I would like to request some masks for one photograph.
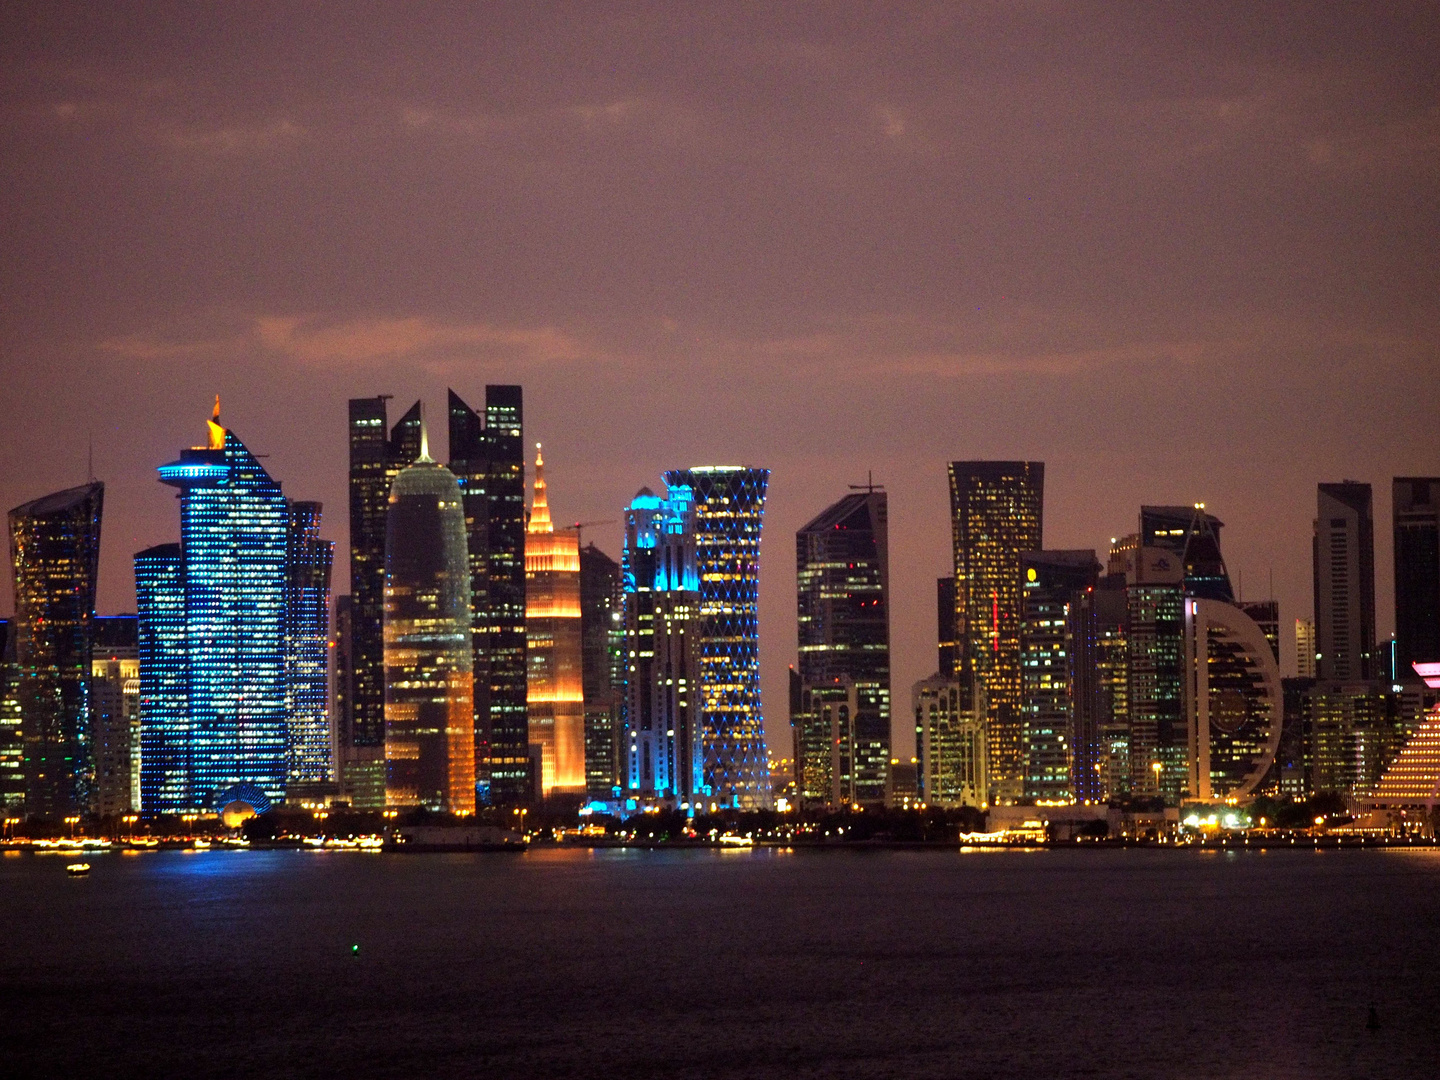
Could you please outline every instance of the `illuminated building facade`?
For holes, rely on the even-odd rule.
[[[1394,578],[1396,623],[1394,676],[1397,680],[1414,681],[1414,664],[1440,662],[1440,477],[1395,477],[1392,484],[1392,502],[1395,574]]]
[[[160,467],[160,482],[180,490],[181,544],[148,549],[135,556],[141,671],[140,703],[142,732],[141,799],[145,812],[214,811],[239,799],[262,811],[285,791],[288,693],[286,655],[289,507],[281,488],[235,434],[220,424],[218,398],[205,446],[184,450],[178,460]]]
[[[1078,597],[1072,670],[1079,675],[1077,741],[1094,739],[1093,763],[1089,757],[1077,772],[1077,798],[1083,801],[1105,801],[1124,797],[1130,791],[1130,738],[1128,690],[1129,672],[1127,651],[1128,631],[1127,596],[1123,572],[1101,576],[1095,588]],[[1087,769],[1094,774],[1094,787],[1090,787]]]
[[[1275,648],[1262,627],[1240,607],[1220,600],[1187,597],[1184,602],[1184,693],[1189,765],[1185,793],[1201,800],[1243,798],[1254,793],[1271,768],[1281,741],[1283,716],[1283,694]]]
[[[1432,704],[1400,752],[1368,794],[1367,801],[1376,806],[1400,807],[1409,806],[1423,807],[1429,816],[1440,802],[1440,704]],[[1440,661],[1412,661],[1411,672],[1431,691],[1440,691]]]
[[[859,773],[856,751],[861,742],[857,729],[862,711],[861,697],[856,682],[848,676],[837,676],[825,681],[806,681],[796,672],[798,698],[791,715],[797,757],[795,768],[797,796],[802,806],[840,808],[860,805],[862,794],[871,806],[876,804],[872,780],[863,787],[858,782]]]
[[[699,467],[665,472],[664,477],[672,500],[682,498],[692,506],[696,571],[699,584],[699,631],[698,636],[699,726],[701,732],[705,794],[715,805],[745,808],[769,807],[771,797],[759,678],[758,601],[760,539],[769,471],[759,467]]]
[[[1306,690],[1302,713],[1306,722],[1306,765],[1309,787],[1313,793],[1337,793],[1348,796],[1369,791],[1381,778],[1405,745],[1406,737],[1401,695],[1393,692],[1386,683],[1319,680]]]
[[[1314,612],[1316,627],[1316,670],[1319,680],[1357,681],[1375,678],[1378,674],[1374,660],[1375,632],[1374,561],[1372,494],[1370,484],[1349,482],[1318,484],[1313,546]]]
[[[1129,721],[1130,791],[1134,796],[1161,796],[1173,803],[1183,796],[1189,776],[1188,742],[1183,712],[1184,566],[1176,552],[1163,548],[1139,547],[1126,554],[1126,625],[1127,701]]]
[[[1315,624],[1313,619],[1296,619],[1295,625],[1297,677],[1313,679],[1316,677],[1316,647]]]
[[[18,691],[19,671],[15,650],[15,620],[0,619],[0,811],[8,816],[23,813],[24,787],[23,754]]]
[[[287,749],[287,777],[290,782],[323,782],[333,779],[332,749],[328,703],[329,618],[331,574],[334,551],[333,543],[318,537],[322,508],[320,502],[296,501],[291,503],[287,536],[286,637]]]
[[[477,791],[481,801],[510,804],[528,801],[535,787],[529,750],[526,589],[526,523],[523,440],[523,392],[519,385],[487,385],[484,418],[451,390],[448,397],[450,468],[459,481],[463,495],[472,587]]]
[[[420,455],[421,404],[417,400],[392,428],[388,427],[387,395],[349,400],[350,658],[348,693],[342,703],[345,710],[336,715],[339,782],[342,793],[357,809],[375,809],[385,804],[384,646],[383,633],[386,516],[391,488],[398,473]]]
[[[815,517],[796,532],[798,673],[816,701],[840,684],[853,689],[854,704],[845,704],[847,722],[835,729],[838,737],[848,742],[839,752],[847,763],[845,793],[849,804],[883,806],[886,798],[891,739],[889,626],[888,504],[885,491],[871,489],[850,493]],[[802,731],[798,775],[806,775],[810,756],[830,757],[834,751],[828,734],[821,738],[822,723],[799,725]]]
[[[622,786],[623,696],[626,684],[625,629],[621,566],[591,542],[579,550],[586,779],[587,792],[594,798],[608,799],[618,795]]]
[[[968,806],[986,809],[986,782],[985,709],[977,691],[968,693],[958,680],[937,675],[913,684],[912,697],[916,743],[917,797],[926,806],[947,807]]]
[[[421,449],[416,461],[401,471],[392,485],[386,519],[384,625],[386,805],[394,807],[417,806],[454,813],[472,813],[476,806],[475,777],[471,579],[461,490],[454,474],[428,457],[422,428]]]
[[[1024,797],[1044,802],[1094,801],[1097,797],[1098,736],[1096,718],[1093,636],[1085,620],[1081,600],[1097,583],[1100,566],[1092,550],[1059,550],[1022,553],[1021,661],[1023,728],[1026,762]]]
[[[1021,584],[1020,553],[1043,549],[1043,463],[1026,461],[956,461],[949,464],[955,582],[957,674],[963,683],[976,679],[988,703],[987,737],[991,802],[1014,803],[1023,796],[1026,764],[1020,658]]]
[[[701,598],[697,566],[693,508],[687,488],[676,486],[664,500],[643,487],[625,510],[625,540],[621,563],[626,674],[623,747],[625,792],[631,797],[643,799],[672,799],[681,804],[708,797],[699,700],[699,642]]]
[[[125,615],[95,618],[90,685],[90,718],[95,764],[93,811],[103,818],[114,818],[140,810],[140,734],[138,629],[136,615]]]
[[[94,481],[20,505],[9,512],[15,617],[11,624],[15,642],[23,761],[25,813],[49,821],[88,812],[93,798],[94,762],[89,723],[89,686],[104,487]]]
[[[541,749],[541,790],[544,798],[556,793],[580,793],[586,790],[585,731],[579,537],[574,529],[555,530],[550,516],[542,450],[537,443],[533,501],[527,529],[526,544],[528,707],[529,739]]]

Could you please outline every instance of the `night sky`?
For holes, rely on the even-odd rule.
[[[1253,3],[1228,4],[722,5],[6,4],[1,14],[0,509],[85,480],[88,439],[106,492],[100,611],[134,610],[132,552],[179,536],[176,503],[153,470],[199,440],[217,391],[225,420],[295,497],[323,500],[346,591],[346,398],[392,392],[395,414],[423,396],[443,457],[445,387],[482,406],[487,381],[524,384],[527,443],[542,440],[556,521],[617,519],[628,498],[670,466],[745,463],[773,469],[762,562],[762,676],[772,748],[789,752],[784,668],[795,659],[794,530],[872,472],[890,491],[895,706],[905,717],[910,683],[934,670],[934,578],[950,570],[946,460],[1026,457],[1046,462],[1046,546],[1099,548],[1134,526],[1140,503],[1204,503],[1225,522],[1224,549],[1247,598],[1278,596],[1290,673],[1294,617],[1310,614],[1310,540],[1316,482],[1351,478],[1375,484],[1379,632],[1393,630],[1389,482],[1393,474],[1440,474],[1440,6]],[[618,558],[619,523],[585,533]]]

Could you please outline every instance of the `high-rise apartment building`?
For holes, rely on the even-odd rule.
[[[180,490],[181,543],[148,549],[135,556],[141,670],[142,806],[146,812],[212,811],[239,800],[261,812],[284,794],[286,784],[287,706],[287,601],[290,507],[280,486],[234,433],[220,424],[218,398],[205,445],[184,450],[177,461],[159,467],[160,482]]]
[[[397,474],[420,455],[421,405],[417,400],[392,429],[387,425],[387,395],[349,400],[350,636],[350,680],[345,712],[336,717],[340,791],[359,809],[374,809],[385,805],[383,611],[386,522],[389,495]]]
[[[1025,797],[1046,802],[1093,801],[1097,796],[1098,739],[1093,634],[1084,619],[1083,599],[1096,585],[1100,569],[1093,550],[1056,550],[1022,553],[1021,657],[1023,734],[1026,758]]]
[[[488,385],[484,418],[452,391],[448,393],[450,468],[459,480],[463,494],[472,582],[474,673],[476,688],[476,764],[478,788],[482,800],[505,804],[528,801],[533,790],[529,739],[526,608],[526,525],[522,387],[515,385]]]
[[[850,764],[850,802],[866,806],[884,806],[891,745],[889,619],[888,510],[886,492],[871,488],[851,493],[822,512],[796,532],[798,653],[797,669],[805,685],[816,689],[847,683],[855,692],[855,708],[839,737],[854,741],[842,751]],[[801,738],[800,752],[807,756],[832,753],[828,734],[821,740],[818,725],[815,739]],[[796,772],[803,775],[806,765],[801,761]]]
[[[761,530],[769,469],[728,466],[666,471],[664,478],[673,499],[682,496],[692,505],[696,567],[699,584],[699,717],[703,746],[704,778],[708,798],[717,805],[746,809],[770,806],[771,797],[759,677],[758,591]]]
[[[287,534],[286,635],[287,774],[288,782],[327,782],[334,776],[329,709],[329,614],[334,543],[318,537],[322,508],[319,502],[295,501],[290,503]]]
[[[622,555],[624,654],[626,669],[623,752],[625,790],[631,797],[701,803],[708,797],[704,733],[702,729],[700,675],[701,594],[696,555],[696,534],[690,490],[678,485],[663,499],[643,487],[625,510],[625,540]]]
[[[991,802],[1012,803],[1023,797],[1025,773],[1024,729],[1020,665],[1021,553],[1043,549],[1043,463],[1023,461],[956,461],[949,464],[955,582],[957,674],[963,683],[976,680],[984,692],[989,709],[987,732]]]
[[[1127,554],[1126,585],[1126,693],[1129,719],[1130,791],[1134,796],[1161,797],[1174,803],[1184,795],[1189,774],[1188,738],[1183,712],[1183,641],[1184,563],[1176,552],[1162,548],[1139,547]]]
[[[1376,677],[1373,519],[1371,485],[1347,481],[1318,484],[1313,546],[1314,612],[1316,628],[1317,677],[1322,680],[1369,680]]]
[[[1395,614],[1396,624],[1394,669],[1396,678],[1413,679],[1413,664],[1440,661],[1440,477],[1395,477],[1392,484],[1393,508]]]
[[[592,542],[580,549],[580,618],[582,641],[582,675],[584,703],[586,790],[595,799],[613,798],[621,785],[622,701],[625,684],[625,627],[620,565]]]
[[[586,789],[584,700],[579,537],[575,529],[555,529],[550,516],[542,451],[537,443],[533,501],[526,534],[528,717],[530,743],[541,747],[541,795],[583,793]]]
[[[1295,619],[1295,626],[1297,677],[1304,679],[1314,679],[1316,675],[1316,640],[1315,623],[1313,619]]]
[[[15,640],[26,815],[54,821],[91,810],[95,767],[89,721],[89,686],[104,487],[94,481],[20,505],[9,512],[15,617],[11,625]]]
[[[941,674],[915,683],[911,689],[916,745],[917,796],[922,804],[938,807],[970,806],[983,809],[988,806],[987,797],[985,730],[986,711],[978,689],[967,692],[959,681]]]
[[[114,818],[140,810],[140,742],[138,625],[134,614],[95,618],[90,686],[90,724],[95,765],[95,778],[92,810],[102,818]]]
[[[457,477],[429,457],[422,428],[421,449],[416,461],[400,472],[391,488],[386,519],[384,622],[386,805],[418,806],[454,813],[471,813],[476,808],[470,573],[464,506]]]

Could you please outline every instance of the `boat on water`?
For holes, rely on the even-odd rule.
[[[491,826],[401,826],[393,829],[384,844],[384,850],[404,852],[523,852],[528,846],[526,839],[517,831]]]
[[[68,875],[75,876],[82,876],[88,874],[91,869],[90,864],[83,862],[69,863],[65,868]]]

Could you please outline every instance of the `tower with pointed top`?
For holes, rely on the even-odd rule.
[[[579,534],[573,529],[556,530],[550,517],[542,451],[537,442],[533,501],[527,527],[525,551],[527,658],[527,704],[530,744],[539,747],[542,795],[585,791],[585,741],[580,590]]]
[[[139,625],[143,810],[150,812],[214,811],[238,799],[262,811],[285,792],[287,733],[287,649],[290,507],[279,485],[234,433],[220,423],[218,397],[204,446],[183,450],[179,459],[159,468],[160,481],[180,491],[181,543],[148,549],[135,557]]]
[[[386,520],[384,623],[386,805],[417,806],[454,813],[472,813],[476,806],[470,575],[462,494],[454,474],[430,458],[423,422],[417,459],[398,474],[389,493]]]

